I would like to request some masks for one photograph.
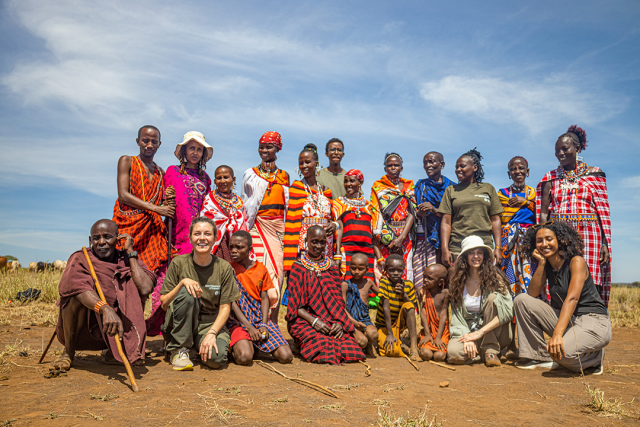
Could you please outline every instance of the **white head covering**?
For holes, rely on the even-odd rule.
[[[186,133],[183,137],[183,141],[176,146],[176,150],[174,152],[175,155],[181,162],[182,160],[180,156],[181,152],[181,146],[186,145],[189,141],[193,140],[197,142],[205,148],[204,159],[205,163],[212,158],[213,154],[213,148],[206,142],[203,134],[199,132],[195,131],[191,131]]]

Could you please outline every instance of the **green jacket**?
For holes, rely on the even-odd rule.
[[[451,339],[460,337],[471,332],[469,326],[474,316],[468,312],[463,301],[459,306],[454,308],[453,304],[451,304],[450,335]],[[497,308],[500,325],[513,321],[513,301],[511,295],[504,295],[498,292],[494,292],[496,296],[494,302]],[[483,297],[481,311],[483,312],[486,306],[487,300],[490,293],[486,291]],[[483,320],[481,317],[479,320],[480,328],[483,324]]]

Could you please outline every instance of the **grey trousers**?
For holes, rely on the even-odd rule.
[[[599,365],[604,347],[610,342],[612,335],[611,323],[608,316],[597,314],[588,314],[579,316],[573,316],[563,336],[563,345],[566,355],[558,363],[571,371],[580,372],[580,370]],[[541,361],[553,361],[546,349],[546,343],[543,332],[552,337],[560,313],[546,303],[527,294],[519,294],[514,301],[514,308],[517,320],[519,357]]]
[[[170,352],[183,348],[189,349],[194,348],[198,350],[206,334],[213,324],[217,316],[200,314],[200,300],[192,297],[184,287],[169,305],[162,328],[162,332],[167,343],[166,350]],[[213,369],[218,369],[227,363],[230,338],[229,332],[226,327],[218,333],[216,343],[218,350],[218,354],[213,350],[212,358],[203,363]]]
[[[481,356],[487,353],[499,354],[501,349],[506,347],[513,341],[513,336],[510,322],[501,325],[490,331],[480,339],[475,341],[476,346]],[[450,338],[447,350],[447,358],[449,363],[454,364],[463,364],[469,359],[464,351],[464,343],[460,342],[458,338]],[[485,325],[498,315],[494,302],[496,295],[491,293],[487,299],[483,315],[483,321]]]

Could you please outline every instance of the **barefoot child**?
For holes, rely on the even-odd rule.
[[[352,255],[349,266],[350,270],[351,279],[347,281],[343,281],[341,285],[342,289],[342,296],[345,301],[347,310],[347,315],[355,327],[355,338],[362,349],[366,349],[367,355],[373,355],[373,344],[377,342],[378,338],[378,331],[371,321],[369,314],[368,299],[369,292],[372,291],[376,294],[378,293],[378,288],[373,280],[364,276],[368,270],[368,266],[369,260],[366,254],[358,252]]]
[[[246,231],[238,231],[231,236],[229,246],[232,265],[236,275],[241,296],[239,300],[233,303],[231,308],[233,315],[228,322],[231,337],[230,344],[234,358],[239,365],[247,365],[251,363],[254,353],[254,347],[267,353],[271,353],[280,363],[291,363],[293,355],[287,342],[283,337],[278,326],[269,319],[269,311],[271,303],[266,292],[274,286],[264,265],[258,261],[253,261],[248,257],[252,247],[251,235]]]
[[[424,270],[424,286],[423,286],[420,299],[423,305],[420,313],[423,327],[421,337],[419,354],[422,360],[426,361],[432,359],[438,362],[443,362],[446,358],[446,353],[449,340],[449,323],[448,316],[449,292],[446,288],[447,270],[443,265],[437,264],[431,264]]]
[[[392,254],[387,257],[385,264],[386,277],[380,279],[379,292],[380,301],[376,318],[376,326],[379,332],[378,339],[379,350],[381,356],[402,357],[406,354],[401,347],[400,335],[405,329],[409,329],[410,342],[409,357],[414,361],[420,360],[418,351],[416,321],[415,315],[417,303],[414,286],[411,281],[402,279],[405,265],[402,255]]]

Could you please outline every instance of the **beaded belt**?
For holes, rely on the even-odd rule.
[[[598,217],[597,214],[562,214],[552,213],[549,218],[555,220],[560,220],[572,222],[583,222],[598,221]]]
[[[302,224],[316,225],[320,225],[325,226],[329,223],[328,219],[324,218],[312,217],[306,217],[302,219]]]

